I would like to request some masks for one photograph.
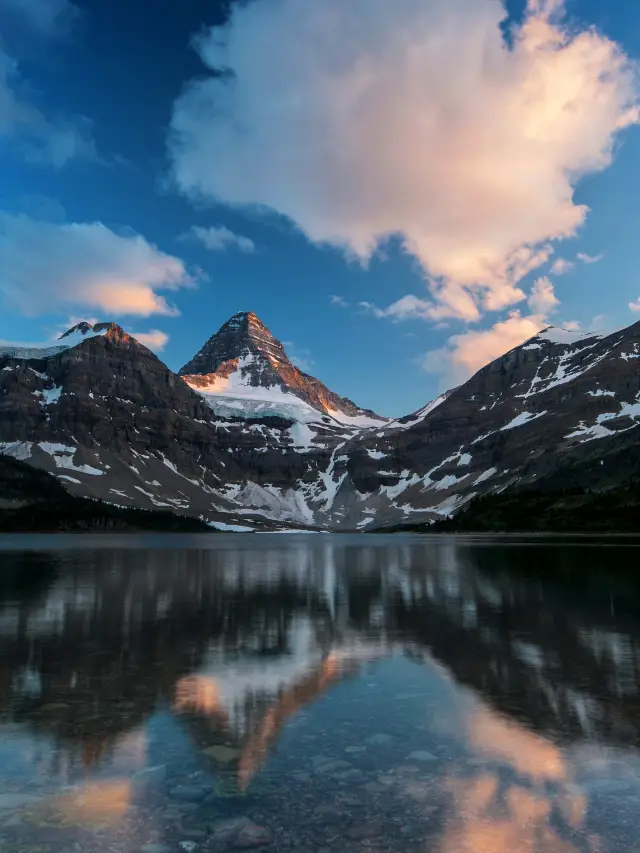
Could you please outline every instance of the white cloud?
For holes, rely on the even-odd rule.
[[[578,253],[576,258],[586,264],[594,264],[599,262],[604,259],[604,254],[600,253],[594,256],[591,256],[585,253]]]
[[[25,97],[21,95],[22,83],[16,62],[2,50],[0,44],[0,136],[16,140],[25,159],[33,163],[51,165],[57,168],[63,167],[71,161],[79,159],[100,162],[93,139],[91,122],[84,116],[69,117],[55,120],[48,117]]]
[[[267,206],[291,218],[314,242],[334,244],[366,261],[391,235],[398,235],[430,276],[433,307],[423,309],[435,319],[456,316],[471,320],[484,310],[499,310],[526,298],[517,282],[551,256],[550,242],[573,235],[585,219],[587,208],[573,201],[573,186],[582,175],[608,167],[616,133],[638,120],[636,71],[617,45],[592,28],[565,27],[560,3],[530,1],[523,23],[511,32],[511,48],[506,48],[501,29],[505,9],[495,0],[349,0],[279,0],[234,4],[228,24],[198,37],[197,48],[206,66],[217,73],[192,81],[174,105],[169,144],[176,184],[186,195],[238,205]]]
[[[35,32],[43,36],[50,37],[58,35],[66,31],[78,14],[78,8],[68,0],[0,0],[0,13],[11,13],[16,19],[21,20]]]
[[[575,263],[566,259],[562,258],[558,258],[552,265],[550,269],[551,274],[558,275],[563,275],[569,272],[575,267]]]
[[[24,215],[0,214],[0,293],[4,299],[27,315],[49,313],[72,306],[99,309],[111,315],[131,315],[148,316],[152,314],[172,315],[178,312],[157,291],[175,289],[194,284],[181,259],[166,254],[137,234],[119,235],[100,223],[54,223],[37,220]]]
[[[629,309],[633,312],[640,312],[640,297],[633,302],[629,302],[628,305]]]
[[[340,307],[345,308],[349,307],[349,304],[343,296],[333,294],[335,295],[330,295],[329,299],[331,304]]]
[[[134,338],[154,352],[161,352],[165,347],[170,337],[165,333],[159,330],[151,330],[148,332],[139,332],[131,331],[130,333]]]
[[[234,247],[243,252],[249,253],[255,251],[255,244],[251,239],[233,232],[224,226],[213,227],[192,226],[189,232],[183,235],[181,239],[195,239],[202,243],[206,248],[212,251],[221,252]]]
[[[537,315],[546,316],[556,309],[560,302],[556,296],[552,282],[546,276],[538,279],[534,282],[532,289],[527,301],[533,313]]]

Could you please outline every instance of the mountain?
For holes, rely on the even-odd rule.
[[[444,394],[412,415],[389,422],[337,395],[293,366],[280,343],[252,313],[233,316],[176,375],[151,352],[114,323],[76,325],[51,347],[0,349],[0,451],[54,474],[70,492],[126,506],[167,509],[200,518],[224,530],[307,528],[365,530],[446,518],[477,496],[513,488],[556,489],[621,487],[640,470],[640,323],[612,333],[573,333],[551,327],[487,365],[464,384]]]
[[[426,416],[393,423],[388,429],[364,435],[361,440],[345,449],[346,457],[335,469],[356,497],[361,521],[369,517],[368,525],[385,524],[394,517],[399,521],[426,521],[449,515],[477,495],[514,486],[542,488],[544,484],[601,487],[622,484],[640,464],[640,322],[614,333],[575,333],[550,327],[487,365],[463,385],[434,402]],[[351,511],[351,522],[359,522]]]
[[[316,526],[321,516],[325,490],[323,478],[336,449],[359,433],[361,416],[341,414],[345,424],[262,376],[262,386],[245,386],[263,395],[262,404],[242,414],[235,397],[200,392],[170,370],[150,351],[114,323],[80,324],[66,332],[52,347],[0,349],[0,451],[56,475],[70,492],[126,506],[171,510],[204,519],[224,529],[247,530],[278,526]],[[325,398],[347,409],[349,404],[291,366],[292,376],[305,378],[307,389],[322,388]],[[267,358],[263,343],[259,350],[252,332],[250,345],[256,360]],[[289,362],[284,355],[281,370]]]
[[[369,410],[360,409],[351,400],[338,396],[317,379],[299,370],[288,358],[283,346],[253,312],[242,312],[234,315],[209,339],[195,357],[182,367],[179,373],[189,385],[203,395],[218,413],[234,416],[249,417],[259,413],[293,418],[302,422],[318,420],[317,412],[329,416],[332,420],[354,427],[383,425],[387,420]]]
[[[70,492],[122,505],[167,509],[212,520],[233,517],[233,505],[215,488],[245,476],[245,471],[236,467],[221,438],[212,409],[150,351],[114,323],[78,325],[62,336],[55,347],[23,352],[0,350],[0,451],[54,474]]]

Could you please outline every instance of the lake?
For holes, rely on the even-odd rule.
[[[0,537],[0,851],[39,853],[159,853],[259,849],[269,853],[534,853],[640,851],[640,581],[638,540],[626,539],[224,534],[216,536]]]

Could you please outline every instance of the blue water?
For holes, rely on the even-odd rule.
[[[333,536],[221,535],[200,537],[0,537],[0,851],[159,853],[253,849],[283,853],[363,851],[469,853],[601,853],[640,850],[640,586],[633,577],[640,551],[633,540]]]

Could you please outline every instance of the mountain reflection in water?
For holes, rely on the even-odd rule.
[[[427,851],[483,853],[609,851],[640,849],[639,595],[634,583],[604,576],[605,567],[633,568],[639,552],[635,546],[397,537],[231,537],[172,539],[168,550],[135,539],[139,547],[94,547],[95,538],[75,539],[71,550],[0,551],[4,580],[0,602],[0,849],[65,851],[76,843],[84,850],[169,851],[186,842],[205,852],[259,846],[268,851]],[[142,799],[140,770],[166,767]]]

